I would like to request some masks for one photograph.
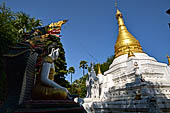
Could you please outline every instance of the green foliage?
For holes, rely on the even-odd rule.
[[[57,60],[55,62],[54,60],[55,68],[55,72],[56,70],[55,77],[54,81],[64,87],[68,87],[69,85],[68,86],[66,79],[65,81],[65,76],[67,73],[67,65],[65,56],[65,52],[62,44],[60,40],[60,38],[56,38],[55,43],[57,43],[57,47],[59,48],[59,56]],[[50,36],[53,37],[55,36]]]
[[[37,21],[35,18],[31,18],[27,15],[25,13],[19,12],[16,13],[10,10],[10,8],[7,8],[5,5],[5,3],[1,4],[0,5],[0,100],[4,100],[4,96],[5,86],[6,88],[5,84],[6,76],[3,67],[3,54],[7,53],[8,51],[9,46],[13,46],[14,45],[18,42],[22,40],[25,32],[33,29],[40,26],[41,25],[41,21],[38,19]]]
[[[79,68],[82,68],[83,70],[83,77],[85,73],[84,70],[88,68],[87,62],[88,64],[88,62],[83,60],[81,61],[80,62]]]
[[[75,71],[74,67],[70,67],[68,71],[68,75],[69,73],[71,76],[71,84],[72,85],[72,74],[76,73],[75,72]],[[73,90],[73,87],[71,85],[71,89],[70,88],[72,94]]]
[[[108,57],[106,62],[104,62],[101,64],[100,65],[101,70],[102,74],[105,74],[103,73],[109,69],[109,67],[113,61],[114,60],[114,56],[109,56],[111,57]],[[94,65],[94,68],[95,72],[98,72],[98,64]]]
[[[75,68],[74,67],[70,67],[68,71],[68,74],[74,74],[75,72]]]
[[[76,94],[80,96],[82,98],[84,98],[86,95],[86,80],[88,76],[87,74],[85,75],[78,80],[75,80],[72,85],[73,88],[72,93],[72,94]],[[71,92],[70,89],[69,91]]]
[[[60,82],[59,83],[60,85],[66,88],[71,88],[71,86],[69,82],[70,81],[65,80],[65,78],[59,78]]]
[[[0,55],[1,55],[7,51],[9,46],[13,45],[17,42],[18,42],[22,39],[25,34],[25,32],[30,31],[37,27],[41,26],[41,22],[38,18],[37,20],[34,18],[30,18],[29,15],[26,14],[22,12],[16,12],[18,13],[13,12],[8,8],[4,5],[6,4],[4,2],[0,7],[0,41]]]
[[[86,95],[86,91],[87,93],[86,88],[86,80],[88,76],[88,74],[85,75],[79,79],[74,81],[72,85],[73,88],[74,86],[73,93],[73,94],[77,94],[78,95],[82,98],[84,98]],[[113,61],[115,57],[113,56],[109,57],[108,57],[106,62],[105,62],[101,64],[100,63],[101,71],[103,73],[109,69],[109,67]],[[95,72],[97,73],[98,71],[98,64],[95,64],[94,67]],[[90,68],[88,68],[89,70],[90,72]]]
[[[15,17],[14,24],[14,25],[17,30],[19,34],[19,37],[23,37],[23,34],[27,33],[25,32],[30,32],[39,26],[43,25],[41,24],[41,20],[37,19],[37,20],[34,18],[30,18],[30,16],[23,12],[17,12],[16,14],[15,12],[14,19]]]
[[[5,7],[5,4],[4,4],[0,6],[0,41],[1,39],[0,44],[0,54],[2,57],[2,54],[6,52],[9,49],[7,49],[9,45],[11,45],[15,43],[16,43],[16,42],[18,39],[17,34],[18,36],[17,30],[13,25],[14,20],[13,17],[13,12],[9,10],[11,9]]]
[[[70,67],[68,71],[68,74],[71,74],[71,85],[72,83],[72,74],[76,73],[75,72],[75,71],[74,67]]]

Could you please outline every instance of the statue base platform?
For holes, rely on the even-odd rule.
[[[17,109],[13,112],[16,113],[86,113],[86,112],[83,107],[71,100],[29,100],[31,101],[26,101],[19,105]]]

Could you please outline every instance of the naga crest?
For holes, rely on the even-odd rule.
[[[58,40],[60,40],[61,35],[60,34],[62,25],[66,23],[68,21],[66,20],[61,20],[63,21],[59,21],[55,23],[51,23],[51,24],[44,27],[39,28],[31,32],[26,34],[25,37],[25,42],[28,42],[31,46],[38,54],[37,65],[36,63],[37,68],[41,66],[41,64],[43,57],[47,56],[50,52],[52,47],[53,48],[59,48],[59,46],[61,45],[57,44]]]
[[[55,45],[54,44],[59,37],[61,37],[61,35],[60,34],[62,25],[66,23],[69,20],[61,20],[63,21],[59,21],[55,23],[51,23],[51,24],[44,27],[38,28],[35,30],[25,34],[25,36],[24,41],[29,43],[32,47],[33,48],[37,50],[38,50],[38,54],[40,49],[42,52],[43,50],[43,49],[51,45]]]

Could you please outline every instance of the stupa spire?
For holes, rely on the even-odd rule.
[[[125,54],[128,54],[129,50],[129,49],[134,53],[143,53],[142,47],[141,46],[138,40],[136,40],[136,39],[132,34],[128,32],[127,27],[125,26],[122,14],[118,8],[117,9],[116,16],[118,23],[119,28],[119,32],[115,46],[115,57],[118,57]]]

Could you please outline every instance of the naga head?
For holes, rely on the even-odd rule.
[[[50,54],[48,49],[54,47],[52,48],[57,48],[58,46],[54,43],[58,42],[56,41],[61,39],[58,38],[62,35],[60,35],[62,25],[66,23],[68,21],[66,20],[62,20],[60,21],[59,21],[55,23],[51,23],[51,24],[44,27],[39,28],[26,34],[24,38],[24,41],[28,42],[31,46],[31,47],[35,49],[36,52],[38,52],[38,54],[42,54],[42,53],[46,55]]]
[[[41,61],[42,62],[44,57],[50,55],[52,55],[55,61],[55,58],[56,60],[59,54],[59,50],[57,48],[59,48],[58,42],[59,42],[61,34],[60,36],[60,33],[62,25],[66,23],[68,21],[66,20],[61,20],[63,21],[59,21],[55,23],[50,23],[52,24],[39,28],[37,28],[37,29],[30,32],[26,33],[24,38],[23,40],[24,42],[28,42],[33,50],[38,53],[38,58],[37,63],[38,61],[37,65],[38,63],[37,67],[41,65]],[[54,48],[56,49],[53,49],[53,53],[52,51],[52,48]]]
[[[59,21],[55,23],[51,23],[51,24],[44,27],[38,28],[37,29],[32,31],[25,34],[24,41],[27,41],[28,42],[34,47],[38,46],[40,43],[40,46],[44,45],[41,43],[44,43],[51,40],[51,41],[55,41],[55,39],[61,37],[61,35],[60,34],[62,25],[66,23],[69,20],[61,20],[63,21]]]
[[[61,26],[67,22],[69,20],[61,20],[63,21],[59,21],[55,23],[51,23],[48,27],[48,34],[53,35],[59,37],[61,37],[57,34],[60,34],[61,30]]]

